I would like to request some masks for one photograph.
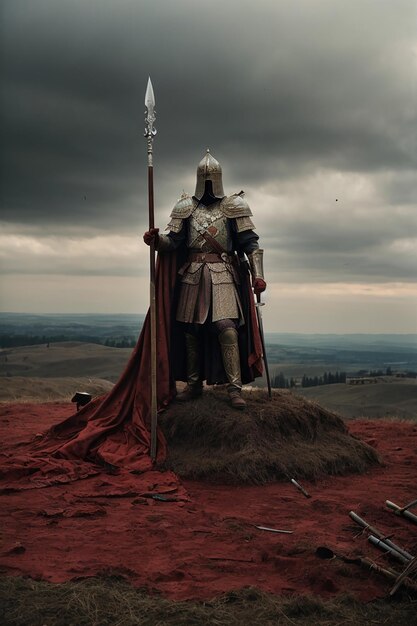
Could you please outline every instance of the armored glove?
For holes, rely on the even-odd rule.
[[[258,295],[263,292],[266,288],[266,283],[264,279],[263,264],[263,249],[256,249],[251,253],[247,255],[248,257],[251,272],[252,276],[252,284],[255,294]]]
[[[261,278],[256,278],[253,282],[253,286],[254,292],[257,296],[258,295],[264,291],[265,291],[266,287],[267,286],[265,281]]]
[[[153,241],[156,248],[158,246],[159,236],[159,228],[154,228],[149,230],[144,233],[143,238],[144,241],[149,247]]]

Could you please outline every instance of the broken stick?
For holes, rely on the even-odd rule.
[[[404,517],[413,522],[417,524],[417,515],[416,515],[412,513],[408,510],[400,507],[396,504],[388,500],[386,500],[386,506],[392,510],[398,515]]]

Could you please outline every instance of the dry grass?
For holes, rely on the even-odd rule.
[[[345,418],[364,416],[369,419],[378,418],[385,418],[389,415],[414,421],[417,419],[417,381],[412,379],[403,380],[390,377],[375,384],[359,385],[336,384],[305,388],[297,388],[296,393],[308,399],[315,401],[329,410],[337,412]]]
[[[17,577],[0,577],[0,592],[2,604],[2,626],[161,626],[165,625],[186,626],[214,625],[219,626],[265,626],[279,624],[316,625],[324,626],[337,624],[354,626],[415,624],[417,601],[403,594],[393,601],[381,600],[363,605],[349,596],[327,602],[311,596],[282,597],[264,593],[254,588],[246,588],[225,594],[210,601],[202,602],[191,601],[183,602],[170,601],[134,588],[121,579],[116,577],[98,578],[56,585]]]
[[[180,477],[234,484],[250,483],[261,484],[275,480],[294,478],[316,479],[324,475],[341,475],[349,473],[361,473],[379,462],[377,454],[374,449],[349,435],[346,427],[341,418],[317,405],[288,392],[275,391],[271,402],[265,392],[253,389],[245,395],[248,405],[246,411],[240,412],[229,408],[226,391],[218,389],[205,390],[203,398],[185,404],[174,403],[160,418],[160,424],[168,440],[169,457],[164,465],[176,472]]]
[[[24,403],[70,402],[76,390],[77,391],[83,391],[91,394],[93,397],[107,393],[112,389],[113,384],[107,380],[93,378],[79,377],[51,378],[37,378],[13,376],[14,377],[0,377],[0,402],[5,403],[15,402]]]
[[[113,348],[101,345],[81,342],[59,342],[51,343],[49,349],[45,344],[4,349],[0,351],[0,377],[13,377],[17,376],[24,377],[50,378],[61,377],[91,377],[108,380],[115,382],[124,369],[132,351],[130,348]]]

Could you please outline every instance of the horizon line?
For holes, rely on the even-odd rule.
[[[265,330],[265,334],[300,335],[315,335],[338,336],[366,335],[369,336],[384,336],[388,335],[395,336],[417,336],[417,331],[387,331],[381,332],[359,331],[340,331],[336,332],[297,330]],[[27,316],[85,316],[106,317],[110,316],[123,317],[129,316],[146,317],[146,312],[135,313],[93,312],[61,312],[57,313],[45,312],[0,311],[0,316],[6,315]]]

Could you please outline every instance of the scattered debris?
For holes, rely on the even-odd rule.
[[[159,493],[151,492],[140,493],[139,497],[132,501],[132,504],[148,504],[147,500],[153,500],[163,502],[184,502],[184,497],[178,497],[174,495],[170,496]],[[165,493],[169,493],[176,490],[170,490]]]
[[[413,503],[411,503],[405,507],[400,507],[396,504],[388,500],[386,500],[386,506],[395,512],[396,514],[406,518],[411,521],[417,524],[417,515],[413,514],[407,509],[413,505]]]
[[[287,530],[268,528],[270,527],[259,526],[255,525],[255,529],[256,528],[260,530],[267,531],[275,533],[287,534],[291,534],[294,532],[291,530]]]
[[[363,527],[364,531],[368,531],[378,539],[383,541],[386,546],[386,550],[393,550],[401,555],[405,558],[405,563],[414,558],[411,554],[397,545],[391,541],[389,537],[380,532],[377,528],[370,525],[362,518],[352,511],[350,511],[349,515],[351,519]]]
[[[78,412],[80,408],[86,405],[91,401],[92,397],[92,395],[86,392],[81,392],[77,391],[74,395],[71,400],[71,402],[76,403],[77,411]]]
[[[403,507],[401,508],[399,512],[402,513],[410,508],[411,508],[417,505],[417,499],[415,499]]]
[[[381,539],[372,535],[368,536],[368,541],[377,547],[381,549],[403,563],[409,563],[410,559],[406,557],[398,551],[389,545]]]
[[[393,543],[389,537],[385,536],[351,510],[349,516],[364,529],[373,533],[367,539],[375,546],[380,548],[406,565],[405,569],[400,574],[390,569],[382,568],[371,560],[365,558],[351,559],[346,559],[346,557],[339,557],[346,562],[357,562],[368,567],[375,571],[391,578],[395,578],[395,584],[389,593],[392,597],[401,585],[417,592],[417,583],[410,579],[410,574],[417,574],[417,557],[413,557],[410,553]],[[402,508],[387,500],[385,505],[394,510],[396,514],[401,515],[408,513],[407,509],[417,503],[415,500]],[[317,557],[330,559],[338,557],[329,548],[323,547],[319,547],[316,551]]]
[[[167,496],[160,494],[143,494],[143,497],[148,498],[150,498],[154,500],[165,502],[178,502],[179,500],[177,497]]]
[[[389,595],[393,595],[401,585],[405,584],[409,584],[409,582],[414,586],[417,586],[411,581],[406,580],[412,574],[417,574],[417,557],[414,557],[407,565],[403,572],[398,576],[395,584],[391,590]]]
[[[410,563],[402,575],[395,571],[387,568],[383,568],[368,558],[360,557],[351,558],[346,556],[334,553],[331,549],[325,546],[321,546],[316,549],[316,556],[322,559],[341,559],[344,563],[355,564],[365,567],[370,570],[389,578],[398,581],[409,567]],[[399,582],[409,589],[417,592],[417,584],[409,580],[405,577]],[[390,592],[394,593],[395,591]]]
[[[311,496],[298,482],[294,479],[290,479],[291,483],[307,498],[311,498]]]

